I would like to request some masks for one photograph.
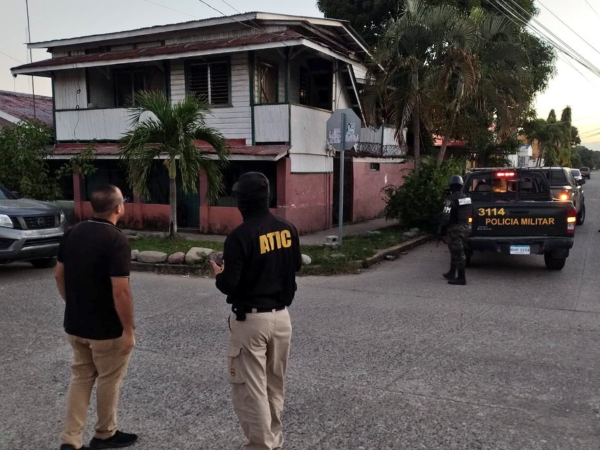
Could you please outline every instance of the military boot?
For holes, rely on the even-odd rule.
[[[466,285],[467,283],[465,273],[465,268],[463,265],[462,267],[458,267],[458,277],[455,278],[448,281],[448,284],[455,285]]]
[[[456,277],[456,273],[457,267],[456,269],[456,264],[452,263],[450,267],[450,268],[449,272],[443,274],[443,277],[448,280],[454,280]]]

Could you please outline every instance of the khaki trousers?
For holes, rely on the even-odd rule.
[[[73,349],[74,355],[72,366],[72,377],[68,393],[66,420],[61,438],[63,444],[69,444],[77,448],[82,447],[82,439],[93,386],[97,380],[97,413],[98,419],[95,429],[94,437],[101,439],[107,439],[113,436],[117,430],[117,410],[120,388],[127,369],[131,354],[121,355],[120,338],[107,340],[90,340],[68,335],[69,341]]]
[[[234,314],[230,314],[230,337],[228,349],[228,360],[229,378],[232,390],[232,399],[234,408],[248,442],[243,447],[247,450],[269,450],[280,449],[284,442],[281,419],[284,403],[284,382],[289,354],[292,328],[288,309],[264,313],[249,313],[245,321],[237,321]]]

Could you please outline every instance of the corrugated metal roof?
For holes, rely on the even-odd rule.
[[[29,94],[5,91],[0,91],[0,111],[21,120],[33,119],[34,115],[33,102],[33,96]],[[47,125],[53,127],[53,105],[51,97],[41,96],[35,95],[36,105],[36,118]]]
[[[13,68],[12,70],[19,70],[46,67],[50,68],[57,66],[85,63],[119,60],[125,60],[206,50],[214,50],[245,46],[282,42],[303,38],[303,35],[292,30],[285,30],[285,31],[274,33],[268,33],[229,39],[224,39],[172,45],[139,49],[88,54],[86,55],[59,57],[35,62]]]
[[[252,146],[236,145],[240,142],[237,140],[227,141],[231,155],[238,155],[264,157],[278,157],[288,153],[290,146],[282,145],[262,145]],[[71,156],[78,155],[81,151],[90,145],[86,143],[60,143],[55,145],[53,154],[56,156]],[[120,152],[119,143],[97,143],[95,146],[95,152],[96,156],[118,156]],[[203,142],[198,142],[197,147],[208,153],[216,153],[213,149]]]

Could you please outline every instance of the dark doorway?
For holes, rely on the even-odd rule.
[[[199,187],[196,193],[191,192],[185,193],[182,188],[183,184],[181,178],[181,174],[178,170],[177,181],[177,217],[178,227],[181,228],[198,230],[200,227],[200,198]]]

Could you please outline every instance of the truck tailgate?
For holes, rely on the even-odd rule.
[[[472,236],[483,237],[516,237],[551,236],[560,237],[567,236],[567,221],[569,209],[573,208],[573,204],[569,202],[537,201],[526,202],[494,202],[484,203],[478,202],[473,204]]]

